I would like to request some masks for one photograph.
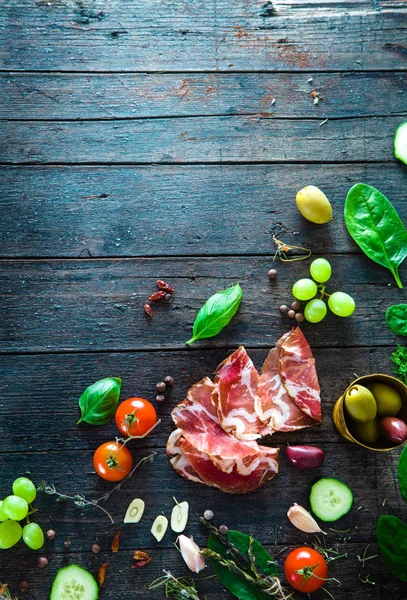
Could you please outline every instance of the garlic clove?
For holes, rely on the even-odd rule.
[[[160,515],[158,516],[157,516],[152,526],[151,531],[152,535],[155,537],[158,542],[161,542],[167,530],[168,524],[168,520],[165,516],[161,515]]]
[[[184,535],[180,535],[177,540],[181,554],[185,562],[189,569],[195,573],[199,573],[206,566],[205,563],[204,558],[201,554],[198,546],[192,539],[187,537]]]
[[[129,505],[126,512],[124,519],[124,523],[138,523],[141,519],[143,515],[145,507],[145,504],[143,500],[139,498],[135,498]]]
[[[304,532],[309,533],[322,533],[326,535],[312,516],[306,509],[296,503],[287,511],[287,516],[291,523],[298,529]]]
[[[174,532],[179,533],[183,532],[187,524],[188,520],[189,506],[188,502],[184,501],[176,504],[172,510],[171,519],[171,528]]]

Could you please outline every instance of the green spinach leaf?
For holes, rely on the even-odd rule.
[[[398,335],[407,336],[407,304],[397,304],[389,307],[386,312],[386,321],[391,330]]]
[[[198,339],[207,338],[215,336],[227,325],[238,310],[243,294],[242,289],[238,283],[236,285],[213,295],[209,298],[199,311],[195,320],[193,328],[193,336],[185,343],[190,344]]]
[[[246,558],[249,558],[249,548],[251,538],[252,540],[252,553],[255,560],[256,567],[258,571],[267,576],[278,576],[278,571],[275,562],[271,556],[259,541],[239,531],[229,530],[227,536],[228,541],[232,543]],[[226,567],[219,564],[216,560],[210,559],[210,563],[213,570],[220,581],[235,597],[241,600],[270,600],[270,595],[263,592],[258,588],[254,586],[242,576],[234,573]],[[225,558],[231,559],[227,549],[219,540],[215,535],[211,534],[208,540],[208,547]]]
[[[387,198],[379,191],[373,187],[365,184],[360,183],[353,186],[348,193],[345,204],[344,216],[348,231],[354,240],[368,257],[375,262],[389,269],[393,275],[399,288],[403,288],[398,272],[399,266],[407,256],[407,231],[394,208]]]
[[[379,518],[376,530],[377,540],[382,557],[385,563],[393,575],[397,578],[403,581],[407,581],[407,525],[396,517],[390,515],[386,515]]]
[[[398,464],[398,479],[402,496],[407,502],[407,446],[405,446],[400,456]]]
[[[79,406],[81,410],[81,417],[77,423],[78,424],[84,421],[93,425],[101,425],[105,424],[111,419],[115,412],[118,404],[122,382],[120,378],[106,378],[96,382],[87,388],[82,394],[79,400]]]

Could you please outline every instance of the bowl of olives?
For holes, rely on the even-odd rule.
[[[389,451],[404,444],[407,439],[407,386],[394,377],[384,374],[373,374],[358,378],[350,384],[343,394],[336,402],[333,411],[333,420],[338,431],[344,438],[365,448],[376,451]]]

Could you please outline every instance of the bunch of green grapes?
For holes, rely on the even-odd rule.
[[[293,285],[292,292],[295,298],[302,301],[308,301],[304,309],[304,316],[306,320],[312,323],[317,323],[323,320],[327,313],[327,307],[323,298],[328,296],[328,305],[331,311],[336,315],[342,317],[349,317],[355,311],[355,301],[349,294],[342,292],[335,292],[330,295],[326,293],[324,284],[329,281],[332,271],[329,261],[323,258],[318,258],[313,261],[310,266],[310,272],[312,279],[308,278],[300,279]],[[314,298],[319,291],[321,298]]]
[[[35,486],[31,480],[25,477],[20,477],[14,481],[12,488],[13,494],[8,496],[2,501],[0,501],[0,549],[8,549],[14,546],[22,538],[28,547],[34,550],[40,549],[44,543],[44,535],[40,526],[36,523],[27,522],[22,528],[20,522],[27,518],[31,511],[30,506],[36,497],[36,490]]]

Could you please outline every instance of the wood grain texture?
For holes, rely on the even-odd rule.
[[[13,72],[0,74],[0,118],[37,120],[137,118],[178,116],[260,114],[274,116],[278,118],[328,118],[394,115],[406,113],[406,73],[389,72],[303,73],[272,73],[142,74],[70,74],[58,73],[38,74]],[[311,91],[318,91],[321,101],[315,106]]]
[[[292,302],[291,288],[294,282],[308,273],[307,263],[279,264],[279,276],[271,285],[266,275],[272,263],[271,257],[196,258],[91,260],[40,261],[4,260],[1,276],[4,315],[0,341],[3,352],[18,352],[86,350],[171,349],[184,348],[197,312],[209,296],[240,281],[245,294],[240,310],[220,336],[199,343],[200,347],[236,347],[240,342],[250,346],[268,346],[287,329],[292,321],[280,315],[278,308],[283,301]],[[341,319],[330,314],[320,326],[305,324],[304,330],[313,346],[329,347],[334,342],[338,347],[365,346],[371,344],[373,331],[375,346],[392,345],[398,340],[386,325],[384,316],[387,306],[404,301],[405,292],[396,288],[389,271],[358,255],[332,255],[333,275],[329,288],[348,292],[354,297],[358,308],[351,319]],[[162,278],[172,283],[176,291],[173,302],[155,305],[153,319],[149,320],[144,313],[143,305],[149,295],[157,289],[155,284],[156,278]],[[406,262],[400,269],[401,280],[406,279]]]
[[[309,4],[304,11],[288,10],[276,15],[272,14],[263,0],[237,0],[232,4],[226,0],[153,2],[146,0],[135,3],[131,0],[114,0],[107,5],[103,0],[80,2],[76,0],[39,0],[33,4],[32,0],[4,0],[0,14],[0,27],[6,42],[0,47],[0,68],[7,70],[72,71],[177,71],[279,70],[303,71],[399,69],[405,56],[407,22],[404,8],[365,12],[366,5],[355,11],[355,3],[337,5],[334,10],[313,11]]]
[[[8,164],[109,163],[176,163],[271,162],[350,162],[393,161],[393,145],[394,131],[404,120],[403,116],[330,120],[322,126],[320,119],[299,120],[295,119],[283,120],[258,116],[167,118],[160,119],[64,122],[34,122],[5,121],[0,138],[0,163]]]
[[[274,254],[273,232],[285,242],[312,248],[314,255],[327,252],[353,253],[359,250],[346,231],[342,215],[344,201],[351,186],[360,181],[368,183],[385,192],[406,223],[407,192],[404,185],[406,170],[400,162],[380,165],[272,165],[204,166],[76,167],[8,167],[0,169],[3,191],[0,198],[3,225],[0,229],[0,257],[78,257],[179,255]],[[310,182],[325,191],[333,206],[335,220],[325,226],[313,225],[301,217],[295,206],[295,193]]]
[[[84,389],[94,382],[107,376],[117,376],[123,379],[121,400],[134,396],[146,397],[155,405],[162,423],[155,433],[142,441],[133,443],[133,447],[154,448],[163,448],[174,426],[170,414],[173,407],[184,399],[189,388],[204,377],[211,376],[217,366],[231,351],[218,348],[203,352],[198,349],[188,351],[168,352],[89,353],[16,356],[2,356],[0,374],[5,395],[0,405],[0,422],[3,429],[0,439],[0,453],[6,454],[11,447],[14,452],[29,451],[39,453],[49,451],[68,453],[74,450],[92,451],[107,439],[113,439],[117,433],[114,421],[107,426],[99,427],[82,424],[79,428],[76,424],[79,417],[78,399]],[[288,434],[276,433],[265,441],[270,445],[302,444],[344,444],[353,452],[362,452],[359,448],[351,447],[336,433],[331,416],[334,403],[355,377],[355,373],[361,376],[374,372],[391,373],[392,364],[390,360],[391,348],[366,348],[347,348],[349,349],[319,348],[314,349],[320,385],[322,390],[323,425]],[[176,384],[166,401],[160,406],[155,400],[155,384],[169,374],[175,378]],[[249,354],[259,371],[270,349],[277,342],[276,338],[267,338],[269,349],[248,349]],[[30,417],[35,419],[36,428],[31,431],[28,441],[26,429],[19,427],[27,408],[27,394],[29,394]],[[47,432],[50,416],[56,410],[58,417],[58,428]],[[338,365],[337,374],[333,379],[330,368],[332,364]],[[342,453],[348,451],[338,447],[334,452]]]

